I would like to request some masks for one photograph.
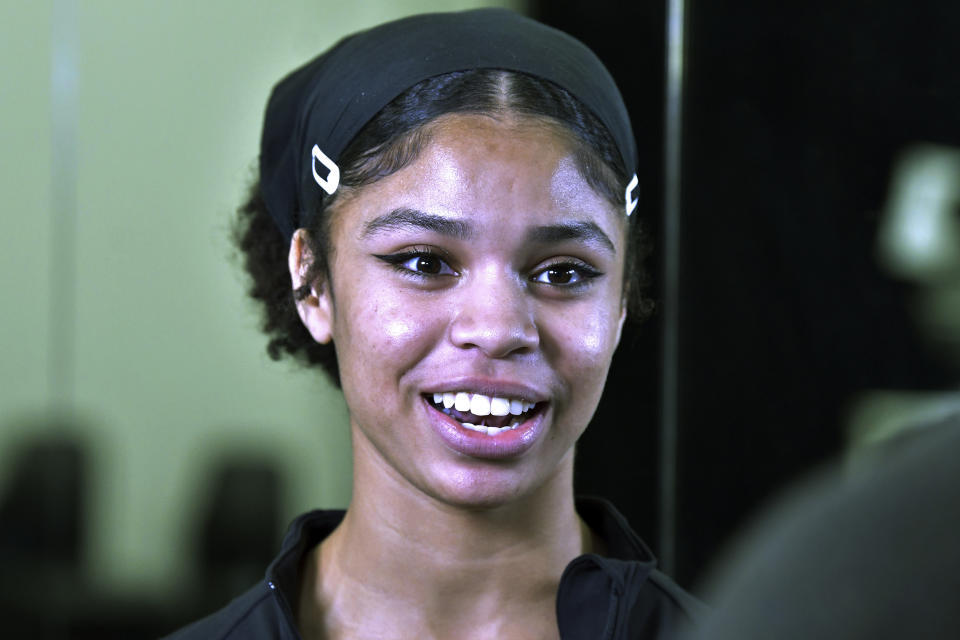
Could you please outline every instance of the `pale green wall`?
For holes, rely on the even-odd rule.
[[[184,550],[193,500],[203,495],[204,470],[226,449],[268,452],[284,465],[289,491],[283,510],[287,517],[312,506],[344,506],[349,498],[349,459],[345,409],[340,397],[318,374],[269,361],[226,238],[228,221],[254,165],[264,102],[273,81],[350,31],[411,12],[492,4],[517,6],[519,2],[362,2],[223,0],[130,1],[38,0],[6,3],[0,11],[0,191],[4,208],[0,248],[3,329],[0,335],[0,492],[16,446],[43,429],[52,417],[64,415],[81,423],[76,429],[93,454],[90,537],[85,559],[94,581],[106,588],[166,593],[188,572]],[[77,71],[76,93],[51,101],[51,52],[59,42]],[[74,153],[69,138],[51,135],[56,121],[76,132]],[[75,231],[54,222],[65,213],[74,217]],[[53,252],[59,237],[77,253]],[[56,104],[74,107],[64,116]],[[64,176],[55,189],[50,175]]]

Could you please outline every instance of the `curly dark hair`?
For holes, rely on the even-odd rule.
[[[425,125],[444,114],[462,113],[529,117],[551,121],[570,137],[578,167],[590,186],[620,210],[624,209],[624,186],[630,177],[610,134],[592,113],[567,91],[548,81],[517,72],[481,69],[444,74],[418,83],[390,102],[356,135],[340,157],[341,190],[321,201],[307,224],[308,249],[315,258],[304,280],[310,284],[327,276],[330,241],[328,212],[342,190],[368,185],[411,164],[430,138]],[[248,293],[263,306],[262,328],[269,338],[267,353],[276,361],[286,354],[309,366],[320,365],[338,387],[339,377],[334,344],[318,344],[303,325],[296,310],[296,301],[309,294],[309,284],[293,292],[287,262],[289,244],[270,218],[257,181],[251,185],[247,200],[238,210],[233,236],[252,282]],[[647,316],[653,304],[642,293],[647,278],[642,266],[647,244],[641,230],[637,214],[631,217],[625,261],[625,290],[630,318],[640,320]]]

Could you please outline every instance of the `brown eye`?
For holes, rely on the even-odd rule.
[[[555,263],[535,273],[532,278],[533,282],[560,287],[572,287],[584,284],[588,281],[603,274],[589,265],[578,261],[576,262]]]
[[[568,284],[574,279],[575,274],[573,269],[562,269],[552,268],[545,271],[546,281],[552,284]]]
[[[418,256],[412,269],[415,271],[432,275],[436,275],[441,273],[443,265],[442,261],[434,256]]]
[[[393,265],[403,273],[416,276],[424,277],[456,275],[454,271],[442,257],[429,252],[411,252],[391,255],[381,255],[377,257]]]

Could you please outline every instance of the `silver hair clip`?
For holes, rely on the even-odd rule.
[[[340,174],[339,167],[315,144],[312,150],[312,168],[313,176],[318,185],[330,196],[337,190],[339,184]],[[317,171],[317,160],[327,169],[328,173],[326,178],[322,178]]]
[[[629,217],[635,209],[638,203],[638,198],[633,198],[633,193],[639,183],[636,173],[634,173],[625,191],[625,206],[626,216]]]

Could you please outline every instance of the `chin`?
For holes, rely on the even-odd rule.
[[[439,471],[428,485],[420,488],[423,492],[442,503],[459,509],[481,511],[495,509],[519,502],[536,493],[546,485],[554,473],[538,474],[527,468],[522,470],[514,465],[485,461],[458,465],[454,468],[447,467]],[[557,465],[558,472],[562,465]]]

